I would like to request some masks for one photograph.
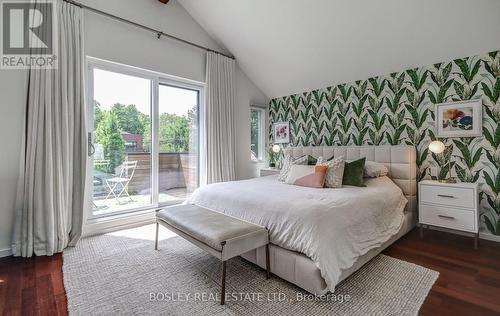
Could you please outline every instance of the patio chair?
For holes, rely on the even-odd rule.
[[[112,194],[117,201],[120,205],[121,203],[119,199],[122,195],[127,196],[132,203],[133,201],[128,192],[127,187],[134,175],[137,165],[137,161],[126,161],[122,163],[120,172],[117,177],[110,178],[105,180],[106,185],[110,191],[109,192],[105,199],[105,202]],[[117,189],[119,190],[118,194],[114,193]]]

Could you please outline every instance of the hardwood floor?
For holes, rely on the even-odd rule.
[[[426,230],[423,240],[419,239],[418,231],[415,229],[383,252],[387,255],[420,265],[440,272],[440,276],[429,294],[420,312],[423,315],[500,315],[500,243],[481,240],[478,251],[473,249],[471,238],[435,231]],[[52,257],[39,257],[27,259],[9,257],[0,259],[0,315],[67,315],[67,302],[63,283],[62,268],[62,258],[60,254]]]
[[[62,266],[62,255],[58,254],[51,257],[35,257],[27,259],[10,257],[0,259],[0,315],[67,315],[67,303],[63,281]]]
[[[423,240],[419,238],[417,229],[415,229],[383,252],[387,255],[420,265],[440,272],[439,276],[420,311],[422,315],[500,315],[500,243],[482,240],[480,241],[478,250],[474,250],[472,238],[436,231],[425,230]]]

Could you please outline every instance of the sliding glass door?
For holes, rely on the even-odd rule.
[[[160,206],[181,203],[199,186],[199,118],[200,96],[203,86],[169,78],[143,70],[98,60],[90,59],[88,70],[89,83],[88,87],[89,147],[88,178],[87,183],[91,188],[89,217],[93,218],[145,210]]]
[[[179,202],[187,198],[191,192],[198,187],[198,175],[199,157],[198,152],[199,136],[198,132],[199,92],[200,91],[161,83],[159,87],[159,131],[158,135],[159,141],[159,203]]]
[[[93,68],[92,72],[93,82],[93,97],[92,101],[93,111],[93,153],[92,157],[93,215],[97,216],[150,206],[152,205],[151,195],[152,191],[151,136],[151,109],[152,81],[145,78],[97,68]]]

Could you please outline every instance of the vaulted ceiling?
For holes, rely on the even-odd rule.
[[[241,68],[269,98],[316,89],[338,83],[351,81],[451,59],[500,49],[500,0],[494,0],[271,0],[178,0],[184,7],[211,36],[235,56]]]

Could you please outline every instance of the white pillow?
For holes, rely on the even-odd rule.
[[[380,163],[379,163],[372,161],[367,161],[365,162],[364,171],[364,177],[374,178],[379,177],[385,176],[388,174],[388,170],[386,166]]]
[[[290,184],[294,184],[296,180],[305,176],[306,176],[315,172],[315,166],[305,165],[292,165],[290,169],[286,178],[285,183]]]

